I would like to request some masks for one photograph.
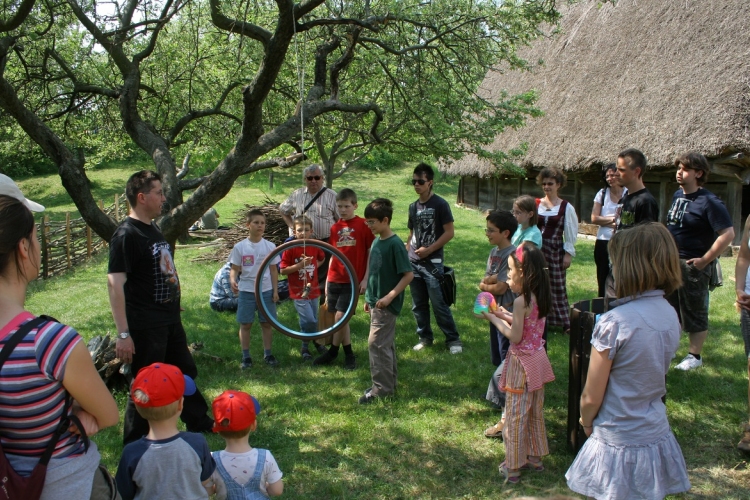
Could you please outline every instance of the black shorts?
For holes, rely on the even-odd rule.
[[[345,313],[348,309],[352,298],[352,287],[351,283],[336,283],[328,282],[326,295],[327,297],[328,310],[330,313],[341,312]]]

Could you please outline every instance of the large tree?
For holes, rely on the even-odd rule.
[[[372,144],[389,137],[393,144],[422,144],[424,154],[461,154],[491,140],[502,127],[521,123],[525,114],[533,112],[528,96],[491,102],[477,98],[475,89],[491,63],[523,67],[514,50],[537,35],[539,24],[556,19],[553,1],[493,1],[449,0],[419,3],[363,1],[333,3],[319,0],[232,3],[219,0],[116,0],[108,4],[77,0],[53,1],[18,0],[3,4],[0,27],[0,106],[56,164],[64,186],[87,222],[107,240],[116,226],[95,204],[86,178],[84,154],[76,137],[105,130],[114,135],[120,126],[132,143],[149,155],[161,176],[171,211],[159,221],[166,238],[172,243],[201,214],[228,193],[238,176],[269,167],[294,165],[304,158],[300,141],[304,129],[308,139],[316,133],[333,145]],[[222,160],[204,178],[178,179],[173,149],[207,135],[233,144]],[[195,189],[185,198],[185,189]]]

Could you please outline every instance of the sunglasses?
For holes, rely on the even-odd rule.
[[[309,181],[310,181],[314,180],[317,181],[321,179],[321,176],[308,176],[305,178]]]
[[[412,179],[411,181],[412,185],[417,185],[415,184],[423,185],[428,181],[424,179]]]

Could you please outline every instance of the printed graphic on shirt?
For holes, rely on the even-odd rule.
[[[305,282],[309,282],[314,278],[315,270],[315,263],[311,263],[306,266],[298,271],[298,277],[301,281]],[[304,254],[299,257],[295,259],[295,264],[300,262],[305,258]]]
[[[688,199],[684,198],[678,198],[674,200],[674,201],[667,215],[667,225],[673,225],[677,226],[682,227],[682,223],[684,216],[687,211],[689,206],[692,201]]]
[[[623,206],[619,205],[616,210],[615,216],[616,224],[619,227],[623,226],[624,227],[635,225],[635,213],[630,211],[623,210]]]
[[[428,247],[436,241],[435,228],[435,220],[436,216],[435,209],[431,208],[427,208],[421,210],[417,209],[414,233],[412,242],[411,243],[415,248],[424,247]]]
[[[253,255],[243,255],[242,258],[242,266],[245,267],[250,267],[254,266],[255,262],[255,256]]]
[[[355,233],[355,229],[349,227],[345,227],[339,230],[337,235],[338,237],[336,244],[337,247],[343,247],[356,246],[356,241],[353,235]]]
[[[499,256],[493,254],[490,258],[490,267],[487,276],[494,276],[498,274],[501,265],[503,260],[507,261],[507,256],[504,260]]]
[[[155,280],[154,295],[154,299],[156,303],[167,303],[176,300],[180,297],[180,285],[179,280],[170,251],[169,245],[166,241],[153,244],[151,250],[154,264],[153,275]]]

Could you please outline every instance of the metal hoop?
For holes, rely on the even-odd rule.
[[[358,284],[356,271],[351,263],[343,253],[332,245],[319,240],[308,239],[306,240],[293,240],[276,247],[262,262],[258,270],[255,286],[255,296],[258,307],[276,330],[290,337],[302,340],[315,340],[329,335],[338,331],[348,322],[355,312],[358,301]],[[262,278],[271,261],[285,250],[301,246],[310,246],[317,247],[329,252],[341,260],[349,276],[352,289],[349,305],[343,317],[327,329],[317,332],[301,332],[288,328],[271,315],[263,299],[262,291]]]

